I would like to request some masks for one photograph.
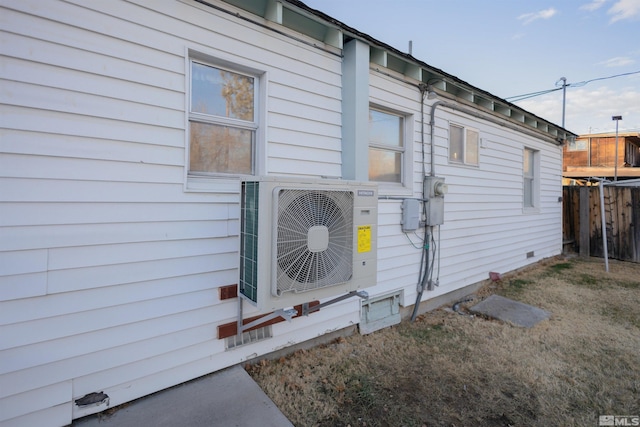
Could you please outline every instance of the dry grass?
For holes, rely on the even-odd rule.
[[[640,264],[611,261],[609,274],[605,273],[602,260],[555,259],[503,278],[499,284],[488,283],[478,294],[473,304],[493,292],[553,312],[552,318],[530,329],[519,328],[497,321],[469,315],[463,306],[462,315],[443,308],[420,316],[414,324],[408,322],[364,336],[358,334],[275,361],[263,361],[246,369],[295,426],[582,426],[597,425],[598,415],[639,415],[640,409]]]

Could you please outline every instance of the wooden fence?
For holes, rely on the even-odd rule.
[[[602,237],[602,219],[599,187],[565,186],[563,190],[563,240],[565,248],[569,248],[583,256],[604,257],[604,247]],[[604,185],[604,205],[608,253],[609,258],[636,262],[640,262],[640,187],[618,187]]]

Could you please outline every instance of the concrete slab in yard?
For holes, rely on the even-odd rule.
[[[183,426],[194,427],[236,426],[240,427],[249,426],[273,427],[294,426],[291,422],[285,417],[241,366],[237,366],[186,383],[135,401],[117,411],[112,416],[94,415],[75,421],[71,426],[76,427],[138,427],[142,426],[169,427]]]
[[[549,318],[551,313],[541,309],[497,295],[492,295],[470,308],[470,311],[493,318],[512,323],[517,326],[529,328],[541,321]]]

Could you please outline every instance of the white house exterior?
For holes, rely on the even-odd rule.
[[[269,326],[267,338],[239,346],[217,334],[220,326],[238,321],[238,297],[223,299],[220,290],[239,283],[239,179],[244,176],[284,176],[296,179],[340,179],[366,182],[377,174],[377,278],[365,289],[373,300],[391,295],[409,312],[416,301],[424,226],[405,234],[401,228],[403,199],[422,199],[424,174],[445,178],[444,224],[432,227],[435,287],[422,293],[422,302],[464,290],[488,277],[490,271],[507,272],[561,252],[561,143],[574,134],[367,36],[296,1],[144,0],[85,1],[81,0],[0,0],[0,132],[0,426],[64,426],[76,419],[180,383],[360,323],[363,300],[354,296],[313,313]],[[197,146],[196,130],[232,129],[234,154],[210,165],[209,145]],[[207,98],[214,77],[226,72],[249,98],[216,114],[220,94]],[[391,146],[371,135],[376,117],[393,123],[382,130],[396,129]],[[108,400],[79,406],[75,401],[95,391],[109,395]],[[380,171],[369,170],[369,155],[394,159]],[[257,314],[250,304],[244,304],[246,318]]]

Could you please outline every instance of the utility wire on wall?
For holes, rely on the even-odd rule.
[[[512,102],[516,102],[520,101],[534,97],[543,95],[560,90],[567,87],[581,87],[591,82],[610,79],[625,76],[636,74],[640,74],[640,71],[636,71],[634,72],[624,73],[610,76],[592,79],[580,82],[564,84],[563,86],[557,87],[552,89],[529,93],[505,98],[505,100]]]

